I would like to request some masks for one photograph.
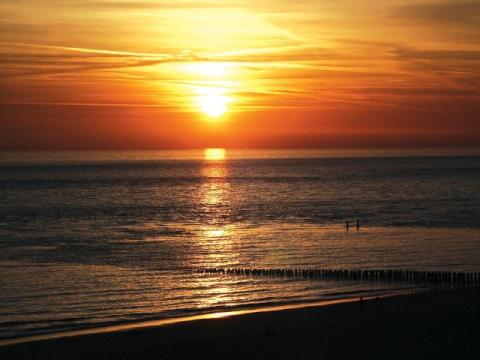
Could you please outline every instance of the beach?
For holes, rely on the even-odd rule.
[[[480,310],[480,288],[475,288],[435,291],[401,295],[381,298],[355,299],[342,303],[249,313],[231,316],[217,313],[218,318],[200,319],[156,326],[137,327],[133,324],[115,331],[89,333],[73,336],[61,336],[51,339],[0,346],[1,359],[138,359],[208,358],[212,359],[235,358],[279,358],[283,359],[302,358],[312,359],[327,358],[349,359],[354,358],[417,359],[443,358],[460,359],[477,359],[480,355]]]

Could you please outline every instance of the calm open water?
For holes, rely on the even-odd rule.
[[[201,150],[164,152],[2,153],[0,157],[0,338],[21,336],[116,323],[289,302],[299,302],[408,287],[408,284],[382,284],[234,276],[193,273],[188,270],[203,267],[344,268],[348,269],[405,268],[480,272],[480,156],[449,152],[303,151],[227,151],[225,158],[207,159]],[[345,232],[345,221],[361,220],[361,230]]]

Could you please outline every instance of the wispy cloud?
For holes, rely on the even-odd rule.
[[[351,108],[356,106],[403,107],[411,103],[453,100],[475,101],[479,95],[473,88],[479,84],[480,42],[472,34],[479,31],[480,4],[476,1],[411,2],[407,5],[397,6],[397,2],[316,1],[306,0],[293,2],[284,0],[252,1],[114,1],[100,0],[68,2],[49,0],[40,6],[36,1],[0,1],[11,16],[0,16],[1,41],[0,45],[2,88],[10,93],[10,100],[54,103],[71,103],[66,94],[81,93],[78,103],[112,103],[111,98],[129,97],[127,104],[170,103],[174,106],[191,101],[190,88],[194,86],[214,86],[219,82],[205,74],[186,74],[182,64],[190,62],[226,62],[232,64],[232,74],[221,80],[226,83],[230,94],[237,97],[239,105],[267,108],[319,108],[330,106]],[[51,98],[28,91],[28,87],[51,89],[53,79],[61,90],[45,91]],[[454,42],[437,28],[446,24],[457,30]]]
[[[425,50],[416,49],[409,47],[397,47],[395,51],[396,55],[400,58],[407,59],[422,59],[435,61],[436,60],[480,60],[480,50],[447,50],[443,49]]]
[[[400,6],[393,11],[393,16],[402,20],[419,22],[420,21],[442,25],[454,23],[462,25],[471,24],[479,25],[480,19],[480,2],[475,0],[456,0],[454,1],[445,1],[413,4]]]

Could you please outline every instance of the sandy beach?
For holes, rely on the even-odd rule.
[[[110,331],[85,334],[0,346],[1,359],[95,359],[208,358],[212,359],[235,358],[285,358],[330,358],[351,359],[355,358],[416,359],[444,358],[459,359],[478,359],[480,355],[480,310],[480,288],[471,288],[404,295],[318,306],[252,313],[206,319],[200,319],[156,326],[141,327],[129,326]]]

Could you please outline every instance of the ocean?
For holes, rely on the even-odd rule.
[[[478,152],[446,150],[233,150],[206,152],[202,150],[125,152],[68,152],[0,153],[0,339],[122,323],[288,303],[303,302],[411,289],[413,284],[241,276],[205,273],[196,270],[204,268],[408,269],[448,271],[480,271],[480,157]],[[346,221],[352,225],[347,232]]]

